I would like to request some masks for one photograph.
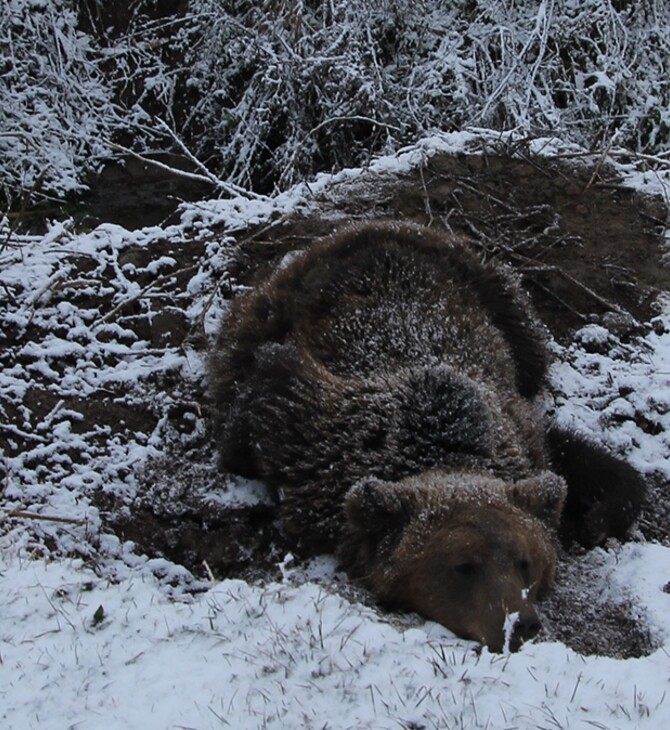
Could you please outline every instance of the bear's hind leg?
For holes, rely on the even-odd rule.
[[[560,530],[563,540],[568,542],[574,540],[587,547],[600,545],[609,537],[623,539],[639,514],[645,496],[645,483],[641,474],[627,462],[609,453],[606,449],[574,431],[553,426],[547,432],[547,444],[553,469],[566,480],[568,491],[562,517]]]

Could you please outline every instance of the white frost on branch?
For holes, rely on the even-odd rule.
[[[76,14],[65,0],[0,0],[0,192],[5,199],[0,205],[10,201],[19,192],[60,196],[83,189],[85,173],[97,166],[105,151],[102,139],[111,128],[114,118],[110,92],[95,62],[90,38],[78,30]]]
[[[90,9],[103,6],[89,0],[0,0],[0,186],[5,193],[41,188],[59,196],[82,187],[85,172],[110,150],[103,140],[111,139],[145,158],[168,152],[183,158],[184,169],[210,180],[221,193],[242,189],[265,193],[282,190],[317,173],[366,164],[375,155],[391,153],[437,130],[449,132],[474,127],[556,137],[590,150],[616,145],[655,158],[670,151],[670,16],[666,0],[541,0],[536,2],[405,0],[270,0],[230,3],[213,0],[192,0],[174,13],[149,0],[126,3],[110,0],[103,7],[115,23],[111,31]],[[75,9],[88,10],[95,41],[78,30]]]
[[[268,0],[262,3],[236,3],[234,9],[215,0],[192,0],[190,15],[173,42],[184,49],[184,92],[193,102],[175,114],[176,128],[199,155],[209,160],[217,175],[239,185],[283,188],[316,172],[366,163],[370,155],[393,151],[433,130],[457,131],[470,126],[556,136],[593,150],[615,142],[637,152],[655,154],[670,149],[670,80],[664,69],[670,50],[670,15],[663,0],[635,3],[606,0],[546,0],[530,3],[418,0],[387,0],[372,4],[364,0]]]

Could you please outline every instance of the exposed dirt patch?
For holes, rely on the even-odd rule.
[[[667,222],[666,205],[660,200],[624,187],[614,169],[537,158],[513,159],[506,155],[464,156],[435,155],[422,170],[403,176],[377,176],[342,184],[340,192],[321,202],[325,216],[336,215],[338,220],[291,219],[274,226],[248,232],[240,238],[240,254],[235,271],[241,282],[252,284],[265,276],[285,253],[308,246],[313,237],[329,233],[339,223],[360,219],[398,218],[446,229],[470,238],[483,256],[505,261],[521,272],[541,317],[556,338],[566,343],[576,328],[608,312],[627,312],[640,321],[647,321],[655,312],[655,298],[670,285],[670,270],[661,264],[664,254],[660,234]]]
[[[489,157],[463,159],[456,171],[436,160],[426,184],[431,200],[443,201],[442,210],[456,210],[449,222],[470,231],[489,251],[496,252],[519,269],[528,282],[538,309],[555,336],[564,338],[593,314],[601,314],[618,306],[641,320],[649,319],[655,297],[670,283],[670,272],[659,265],[661,258],[659,226],[665,223],[665,209],[657,200],[645,197],[619,186],[612,172],[606,169],[594,178],[594,170],[554,164],[543,166],[527,161]]]
[[[276,521],[272,502],[261,484],[255,485],[254,500],[238,499],[236,491],[248,493],[250,485],[242,485],[243,480],[223,478],[216,466],[216,456],[207,442],[200,447],[185,451],[175,446],[165,457],[152,461],[142,475],[142,489],[130,503],[124,503],[108,494],[98,498],[97,503],[105,513],[110,524],[123,539],[132,540],[150,554],[164,556],[187,567],[198,577],[207,578],[211,571],[217,578],[236,577],[251,579],[278,577],[277,564],[286,556],[287,548],[279,526]]]
[[[645,507],[639,521],[640,531],[646,540],[670,546],[670,486],[661,474],[653,474],[647,478],[647,491]]]
[[[652,652],[656,647],[649,632],[640,618],[635,606],[623,601],[613,601],[608,589],[606,573],[603,569],[606,557],[602,550],[586,554],[578,549],[560,552],[554,589],[540,602],[540,611],[543,621],[543,637],[562,642],[578,653],[585,655],[602,655],[617,658],[625,658],[645,656]]]

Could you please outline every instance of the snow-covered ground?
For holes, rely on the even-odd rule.
[[[154,579],[138,571],[116,585],[97,577],[75,561],[26,561],[10,555],[3,558],[0,687],[0,719],[6,728],[91,728],[327,728],[664,728],[670,725],[670,661],[665,647],[645,658],[622,661],[599,657],[582,658],[558,643],[527,645],[516,655],[495,655],[455,638],[436,623],[400,631],[369,609],[351,603],[311,582],[296,586],[288,582],[260,587],[229,579],[189,602],[169,600]],[[663,566],[670,567],[670,550],[654,545],[630,545],[608,561],[613,590],[629,591],[660,635],[670,637],[670,596],[662,592]]]
[[[67,225],[55,224],[47,236],[20,239],[0,253],[0,284],[12,296],[11,326],[21,333],[35,327],[54,332],[36,343],[27,341],[14,364],[0,372],[0,395],[25,415],[25,423],[1,432],[8,446],[0,528],[0,727],[7,728],[290,728],[670,728],[670,547],[638,541],[599,552],[599,573],[613,602],[629,602],[657,648],[649,657],[623,660],[580,656],[559,643],[536,641],[515,654],[494,655],[434,624],[416,622],[410,627],[340,594],[328,560],[300,570],[283,565],[281,582],[259,585],[226,579],[195,595],[175,587],[186,571],[164,560],[146,557],[104,530],[90,494],[97,490],[133,493],[137,486],[133,473],[148,457],[161,453],[165,424],[159,417],[153,432],[121,436],[102,424],[98,432],[79,432],[76,411],[56,402],[45,418],[33,424],[25,400],[36,377],[62,395],[89,398],[120,385],[131,391],[155,387],[150,377],[177,373],[188,382],[203,381],[203,352],[186,348],[158,347],[105,318],[111,307],[156,293],[174,270],[168,255],[143,266],[123,260],[123,251],[171,242],[200,241],[210,263],[188,283],[188,319],[201,318],[210,334],[222,305],[210,302],[210,294],[226,267],[226,234],[294,210],[308,209],[321,191],[364,174],[349,170],[333,178],[323,177],[272,200],[215,201],[185,207],[181,225],[130,232],[112,225],[76,235]],[[574,422],[626,455],[638,468],[670,477],[670,309],[664,309],[648,334],[632,346],[593,325],[585,328],[551,373],[555,388],[552,406],[562,421]],[[83,258],[114,271],[115,292],[91,288],[88,309],[58,296],[74,264]],[[476,135],[444,135],[376,163],[377,171],[411,169],[435,152],[464,150]],[[629,184],[662,190],[664,180],[630,170]],[[43,521],[6,516],[11,510],[68,519]],[[138,271],[160,278],[152,291],[140,282]],[[94,283],[78,268],[79,292]],[[171,394],[155,392],[158,404],[169,408]],[[20,453],[10,445],[12,440],[28,444]]]

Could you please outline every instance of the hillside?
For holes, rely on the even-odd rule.
[[[555,728],[616,730],[670,727],[670,340],[668,214],[670,207],[670,11],[663,0],[542,0],[538,2],[271,0],[256,3],[183,0],[0,0],[0,669],[0,726],[15,729],[112,728]],[[629,540],[589,551],[561,547],[555,589],[539,606],[544,631],[515,654],[495,654],[415,615],[384,612],[325,555],[309,561],[289,552],[265,485],[219,471],[212,439],[206,363],[213,335],[231,300],[322,235],[359,220],[409,220],[465,236],[480,256],[514,267],[551,336],[555,360],[538,408],[627,458],[648,479],[648,498]]]

